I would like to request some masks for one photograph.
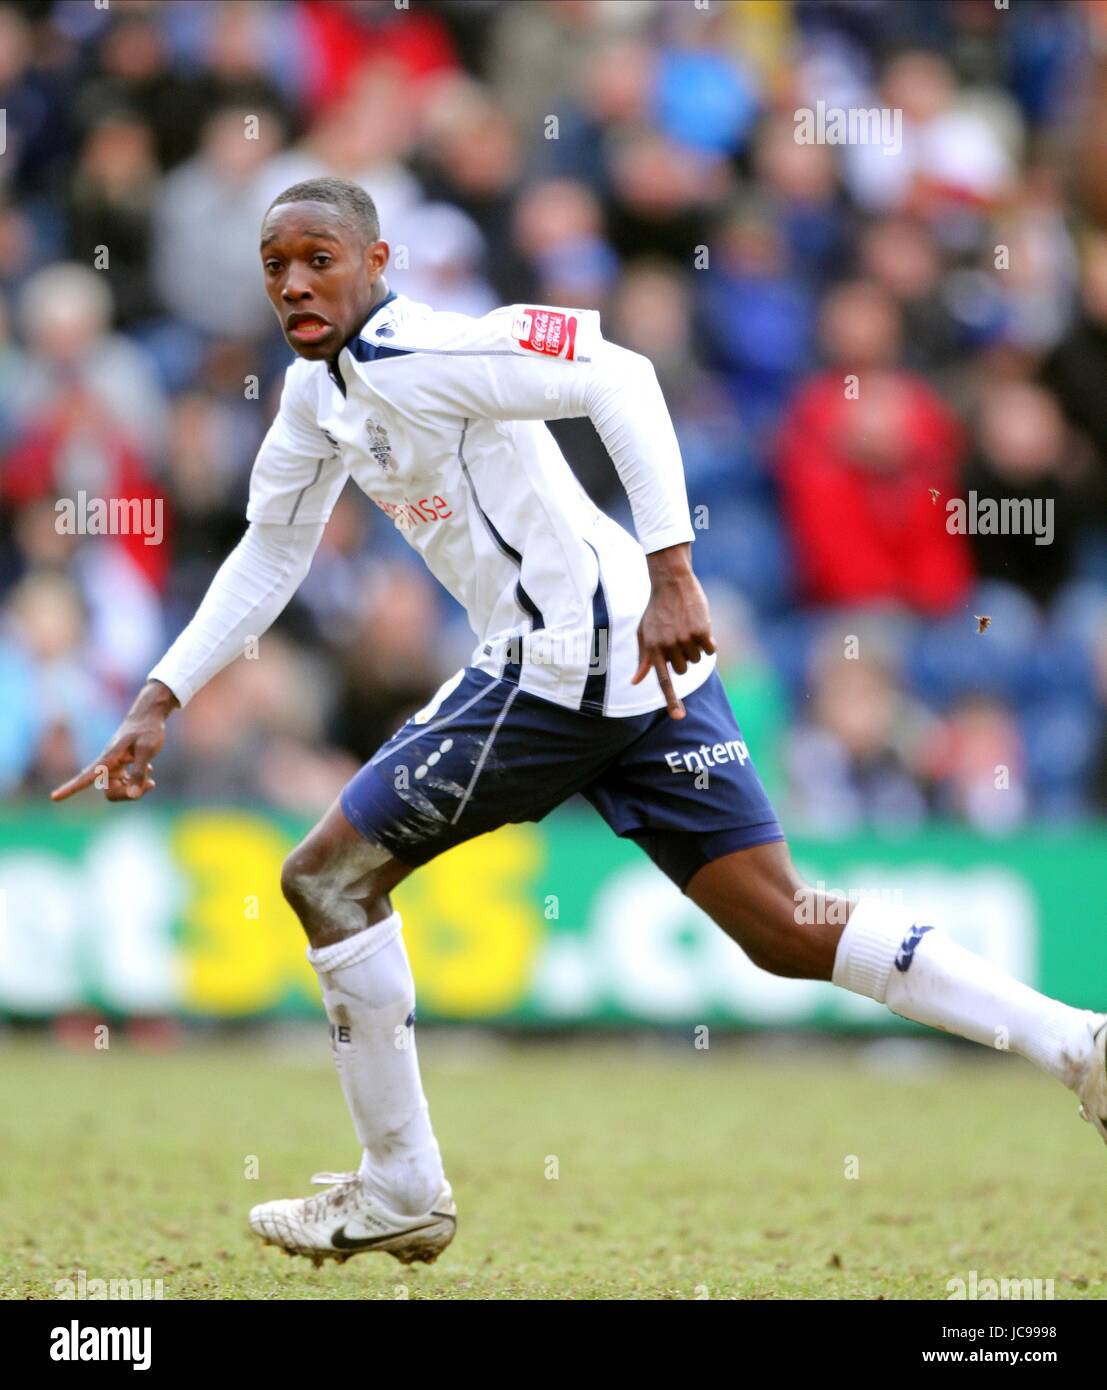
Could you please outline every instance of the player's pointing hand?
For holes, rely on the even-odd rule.
[[[70,780],[52,791],[50,799],[59,802],[93,785],[104,791],[108,801],[137,800],[156,786],[152,773],[152,763],[164,744],[166,718],[179,705],[173,693],[162,682],[150,681],[141,691],[121,725],[100,756]]]
[[[698,662],[703,654],[712,654],[716,651],[706,597],[691,568],[689,545],[683,544],[652,553],[647,557],[651,578],[651,595],[638,628],[639,665],[632,679],[632,684],[639,684],[653,669],[656,673],[670,716],[679,719],[684,717],[684,706],[673,687],[669,667],[682,676],[687,670],[689,662]]]

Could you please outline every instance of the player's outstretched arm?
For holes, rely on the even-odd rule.
[[[94,784],[104,791],[107,799],[113,801],[138,799],[156,786],[152,773],[152,763],[164,744],[166,722],[170,713],[180,705],[172,691],[159,680],[149,680],[139,693],[122,723],[99,757],[70,780],[52,791],[51,799],[58,803]]]
[[[94,784],[112,801],[138,799],[155,786],[150,768],[164,741],[166,719],[171,711],[186,704],[200,688],[270,627],[305,577],[324,530],[324,522],[289,525],[251,523],[241,541],[218,571],[196,614],[152,672],[119,730],[99,758],[50,795],[58,802]]]

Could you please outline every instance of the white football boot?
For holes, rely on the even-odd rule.
[[[366,1191],[357,1173],[323,1173],[314,1174],[311,1182],[327,1185],[328,1191],[305,1198],[276,1200],[253,1206],[249,1216],[250,1228],[267,1244],[276,1246],[287,1254],[308,1256],[318,1268],[326,1258],[343,1262],[360,1251],[386,1251],[405,1265],[417,1261],[432,1263],[453,1239],[456,1229],[456,1205],[447,1182],[429,1212],[411,1217],[391,1212]]]
[[[1081,1101],[1079,1112],[1082,1118],[1094,1127],[1107,1143],[1107,1050],[1107,1015],[1098,1014],[1093,1016],[1088,1026],[1092,1034],[1092,1055],[1085,1075],[1081,1082],[1077,1092]]]

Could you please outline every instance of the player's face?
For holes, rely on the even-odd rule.
[[[280,205],[268,214],[262,226],[260,250],[266,290],[280,320],[287,341],[298,355],[313,361],[335,357],[347,339],[362,326],[373,304],[374,287],[387,263],[388,245],[381,241],[367,245],[343,219],[340,209],[325,203],[307,201]]]

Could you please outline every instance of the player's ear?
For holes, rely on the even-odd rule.
[[[366,249],[366,261],[374,280],[378,278],[387,266],[391,255],[391,249],[388,243],[382,240],[378,240],[369,244]]]

